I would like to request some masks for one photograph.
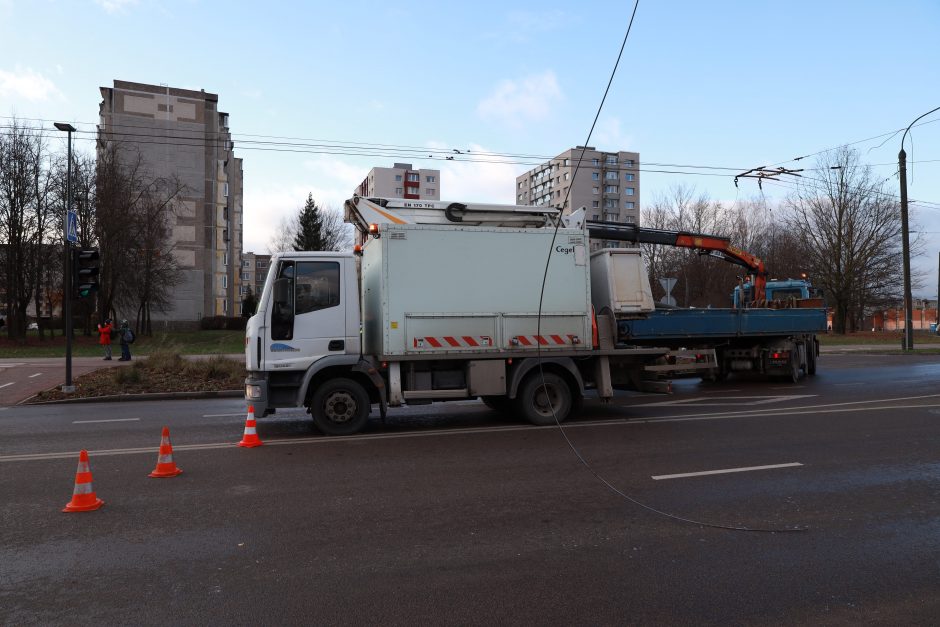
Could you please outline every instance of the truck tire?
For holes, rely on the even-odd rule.
[[[311,400],[309,409],[315,425],[324,435],[337,436],[352,435],[362,430],[367,423],[370,407],[368,394],[358,382],[345,378],[338,378],[329,381],[318,387]]]
[[[798,350],[794,350],[791,352],[790,365],[790,378],[793,383],[799,382],[801,375],[801,367]]]
[[[574,393],[566,380],[557,374],[546,372],[543,377],[537,370],[527,376],[519,390],[516,400],[516,406],[521,415],[529,422],[538,426],[546,426],[564,422],[568,418],[575,406]]]

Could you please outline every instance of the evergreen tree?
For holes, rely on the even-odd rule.
[[[310,193],[307,200],[298,217],[298,229],[294,239],[293,245],[294,251],[321,251],[330,249],[326,244],[323,231],[323,218],[319,207]]]

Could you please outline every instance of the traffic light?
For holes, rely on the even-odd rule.
[[[98,289],[99,262],[100,256],[97,249],[72,249],[73,293],[75,298],[86,298]]]

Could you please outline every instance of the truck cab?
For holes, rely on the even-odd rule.
[[[325,252],[291,252],[274,254],[256,314],[247,322],[245,352],[249,375],[246,385],[246,396],[261,416],[278,407],[295,407],[301,405],[312,375],[332,365],[357,363],[361,346],[359,301],[355,255],[347,253]]]

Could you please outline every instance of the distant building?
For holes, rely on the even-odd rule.
[[[584,206],[588,219],[640,224],[640,192],[639,153],[623,151],[599,151],[592,147],[577,146],[562,153],[547,162],[532,169],[516,178],[516,205],[546,205],[561,209],[565,215]],[[580,163],[575,181],[575,171],[580,158]],[[600,247],[600,242],[594,242],[594,248]]]
[[[112,87],[101,87],[99,151],[111,143],[120,143],[126,158],[142,157],[144,166],[155,177],[176,177],[186,186],[175,214],[171,216],[174,253],[183,270],[183,282],[174,290],[173,309],[165,313],[153,312],[154,320],[192,324],[205,315],[237,315],[240,302],[239,288],[242,245],[243,182],[242,159],[235,157],[227,113],[218,111],[218,95],[205,92],[115,80]]]
[[[260,299],[264,284],[270,264],[271,259],[271,255],[263,254],[256,254],[252,252],[244,252],[242,260],[239,290],[239,307],[247,294],[249,287],[256,299]],[[244,313],[239,309],[239,314]]]
[[[371,170],[366,178],[354,192],[358,195],[364,197],[400,198],[410,199],[440,200],[440,171],[431,169],[414,169],[410,163],[396,163],[390,168],[375,167]]]

